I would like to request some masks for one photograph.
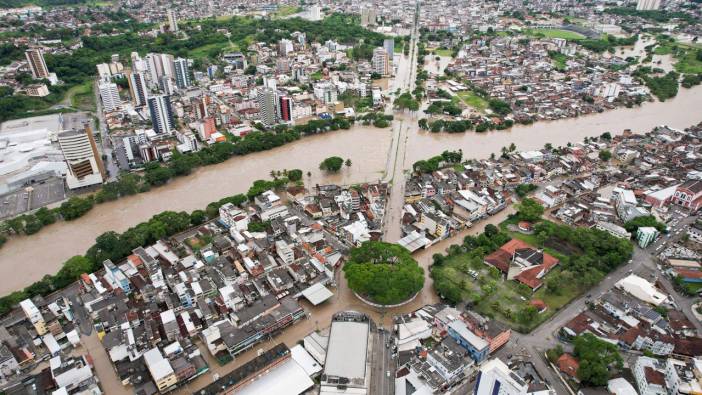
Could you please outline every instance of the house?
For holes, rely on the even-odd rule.
[[[702,206],[702,180],[693,179],[685,182],[679,186],[676,189],[671,200],[674,204],[677,204],[695,211],[699,210]]]
[[[577,382],[579,381],[577,376],[577,372],[579,367],[579,363],[577,359],[572,355],[568,353],[565,353],[560,356],[556,362],[556,364],[561,372],[565,374]]]
[[[461,346],[467,350],[469,355],[478,363],[479,363],[486,359],[489,353],[489,343],[472,332],[463,321],[455,320],[448,325],[448,335],[456,341]]]
[[[640,356],[636,361],[633,371],[640,395],[667,395],[664,368],[660,362],[656,359],[644,356]]]
[[[495,267],[505,274],[508,280],[515,280],[526,285],[534,291],[540,288],[543,284],[542,278],[554,267],[560,263],[558,259],[544,252],[535,249],[528,244],[518,239],[512,239],[497,250],[484,258],[485,264]]]

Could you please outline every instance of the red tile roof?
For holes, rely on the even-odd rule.
[[[573,378],[577,378],[577,371],[579,367],[579,363],[571,354],[563,353],[558,359],[556,363],[559,369],[564,373]]]

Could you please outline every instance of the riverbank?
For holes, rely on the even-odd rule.
[[[96,236],[111,230],[121,232],[166,209],[174,211],[190,211],[203,208],[209,203],[223,197],[245,192],[254,180],[268,178],[270,171],[296,168],[313,173],[303,178],[307,186],[330,183],[345,185],[381,179],[385,170],[393,133],[386,129],[358,125],[346,130],[311,136],[271,150],[234,158],[222,163],[198,169],[188,176],[181,177],[147,193],[132,196],[99,205],[84,216],[70,223],[64,222],[51,225],[44,231],[30,237],[10,239],[0,252],[0,274],[5,280],[0,286],[0,294],[5,294],[24,287],[60,269],[61,263],[74,255],[82,254],[94,241]],[[654,127],[662,124],[681,129],[701,121],[702,87],[681,90],[677,97],[666,102],[646,103],[640,108],[624,108],[577,118],[539,123],[527,126],[518,125],[509,130],[480,133],[441,134],[419,131],[415,120],[406,122],[402,165],[408,169],[415,161],[439,154],[447,149],[462,149],[466,158],[486,158],[513,142],[519,150],[540,149],[546,143],[558,146],[599,135],[606,131],[616,135],[629,128],[636,133],[648,132]],[[325,157],[340,155],[352,160],[353,166],[333,175],[318,170],[319,164]],[[16,276],[18,262],[22,263],[22,276]]]

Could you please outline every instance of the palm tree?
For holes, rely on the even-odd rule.
[[[509,152],[514,152],[516,150],[516,146],[515,143],[511,143],[509,147]]]
[[[311,175],[311,171],[308,171],[307,174],[308,177],[311,177],[312,173]]]
[[[276,172],[275,170],[271,170],[269,174],[270,174],[271,178],[276,178]]]
[[[351,167],[352,163],[351,159],[347,159],[345,162],[346,167]]]

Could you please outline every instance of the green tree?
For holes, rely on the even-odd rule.
[[[333,172],[338,172],[344,164],[344,160],[340,157],[336,156],[332,156],[325,159],[321,162],[319,168],[326,171]]]
[[[298,169],[293,169],[288,171],[287,176],[290,181],[295,182],[302,180],[303,174],[302,170]]]
[[[616,345],[604,341],[589,333],[574,338],[574,355],[578,360],[580,365],[577,374],[579,379],[585,384],[596,386],[605,386],[611,375],[610,368],[622,369],[623,361]]]
[[[374,241],[366,242],[350,251],[349,258],[343,269],[350,288],[354,291],[376,302],[383,304],[394,304],[406,300],[423,288],[424,280],[424,274],[422,269],[405,248],[395,244]]]
[[[351,167],[352,166],[352,162],[351,159],[347,159],[345,162],[345,166],[347,167]]]
[[[666,229],[666,225],[660,222],[652,215],[644,216],[637,217],[629,221],[624,224],[624,228],[629,232],[635,233],[639,227],[654,227],[660,232],[664,232]]]
[[[540,220],[544,212],[544,208],[539,203],[534,200],[529,198],[524,198],[517,206],[518,214],[520,219],[527,221],[534,222]]]
[[[612,153],[608,150],[600,150],[598,155],[600,160],[604,162],[608,162],[611,158],[612,157]]]
[[[191,224],[196,226],[201,224],[204,223],[207,218],[207,215],[205,211],[201,210],[194,210],[190,215],[190,222]]]

